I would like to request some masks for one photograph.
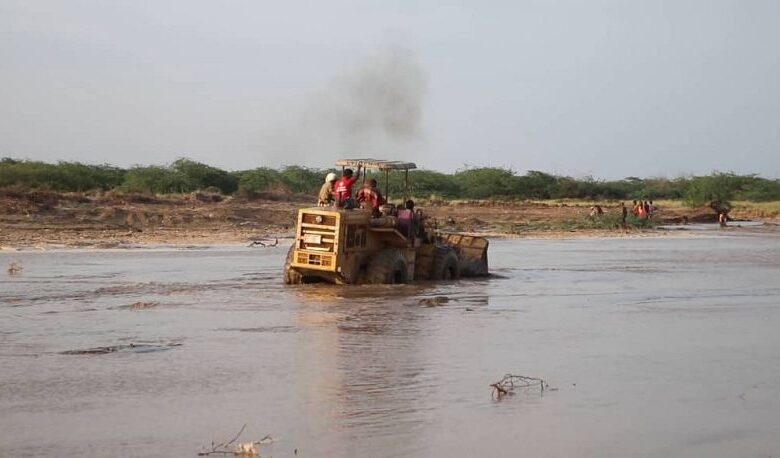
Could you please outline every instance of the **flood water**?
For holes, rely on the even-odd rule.
[[[336,456],[417,457],[484,456],[771,456],[780,454],[780,241],[776,237],[705,234],[700,236],[553,240],[491,240],[490,259],[495,278],[398,287],[282,286],[280,271],[287,248],[219,248],[0,252],[0,456],[194,456],[210,443],[229,440],[246,424],[240,443],[271,435],[276,442],[261,448],[261,456]],[[543,378],[552,389],[523,391],[496,401],[489,386],[507,373]],[[445,295],[450,301],[431,308],[419,301]],[[12,276],[4,270],[15,259],[24,269]]]

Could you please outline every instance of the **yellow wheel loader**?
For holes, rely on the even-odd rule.
[[[488,239],[462,234],[440,233],[420,209],[415,209],[409,198],[409,170],[417,168],[414,163],[369,159],[344,159],[337,162],[337,166],[373,169],[385,175],[385,201],[389,202],[389,173],[404,171],[404,196],[399,205],[382,204],[380,212],[373,208],[348,208],[352,205],[303,208],[298,210],[294,242],[289,250],[284,268],[284,283],[289,284],[324,282],[336,284],[393,284],[424,280],[454,280],[460,277],[488,275]]]

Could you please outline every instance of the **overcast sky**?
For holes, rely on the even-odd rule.
[[[450,172],[468,166],[499,166],[583,177],[611,178],[704,174],[718,170],[780,178],[780,1],[671,0],[430,2],[420,1],[196,1],[0,0],[0,156],[51,161],[69,160],[120,165],[163,164],[184,156],[229,170],[290,164],[327,166],[340,157],[368,156],[413,161],[426,168]]]

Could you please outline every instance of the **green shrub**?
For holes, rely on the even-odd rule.
[[[56,164],[51,164],[38,161],[22,161],[5,158],[0,161],[0,187],[11,187],[23,189],[42,189],[67,192],[77,192],[101,189],[105,190],[112,189],[120,185],[124,180],[125,171],[121,169],[107,165],[88,165],[77,162],[60,162]]]
[[[442,196],[446,198],[455,198],[461,196],[461,190],[452,175],[426,170],[409,170],[409,196],[425,198],[435,195]],[[390,180],[389,193],[392,200],[400,200],[404,194],[406,177],[403,171],[391,171],[389,175]],[[377,179],[381,191],[385,193],[385,173],[377,171],[373,173],[369,173],[368,177]]]
[[[218,188],[222,194],[233,194],[238,188],[238,179],[226,171],[184,158],[181,158],[172,163],[171,170],[184,176],[189,186],[198,189],[204,189],[210,187]]]
[[[457,172],[454,176],[454,180],[461,192],[461,197],[476,199],[517,197],[517,184],[515,174],[510,169],[496,168],[474,168]]]
[[[279,178],[290,191],[298,193],[317,194],[324,181],[325,177],[329,171],[323,171],[315,169],[298,166],[285,166],[279,173]]]
[[[466,169],[450,174],[427,170],[413,170],[409,172],[409,195],[423,198],[433,196],[454,199],[485,199],[492,198],[515,199],[612,199],[619,200],[674,199],[684,198],[690,206],[710,205],[714,208],[728,207],[730,200],[780,201],[780,180],[718,172],[709,175],[669,179],[628,177],[621,180],[602,181],[589,177],[580,179],[554,175],[532,170],[521,176],[506,168],[483,167]],[[332,171],[340,175],[340,170],[332,169],[323,170],[298,166],[287,166],[279,170],[266,167],[230,172],[182,157],[168,166],[137,166],[128,170],[106,165],[90,165],[77,162],[48,163],[5,158],[0,160],[0,187],[22,190],[46,190],[68,192],[117,189],[151,193],[183,193],[210,188],[227,195],[237,192],[260,192],[272,189],[311,194],[317,193],[326,174]],[[405,191],[405,176],[403,172],[394,171],[389,174],[390,199],[398,201]],[[385,172],[372,171],[367,178],[374,177],[379,181],[380,189],[385,192]]]
[[[189,179],[188,176],[181,172],[168,167],[152,166],[143,167],[139,166],[130,169],[127,173],[122,187],[125,191],[136,192],[149,192],[161,194],[176,193],[184,193],[196,190],[199,187]]]
[[[238,184],[239,192],[252,193],[265,191],[272,188],[278,188],[283,182],[280,173],[273,169],[265,167],[261,167],[255,169],[238,172],[235,175],[238,180]]]
[[[549,199],[558,194],[558,180],[555,176],[538,171],[531,170],[525,176],[515,177],[513,189],[515,194],[519,197],[525,198],[544,199]]]
[[[741,188],[746,177],[741,177],[731,173],[721,173],[717,172],[707,176],[699,176],[691,178],[685,193],[685,199],[688,205],[694,207],[704,205],[708,205],[717,211],[721,209],[728,209],[730,206],[730,202]]]
[[[755,177],[751,177],[745,180],[741,189],[737,194],[736,199],[758,202],[775,201],[780,201],[780,180],[771,180]]]

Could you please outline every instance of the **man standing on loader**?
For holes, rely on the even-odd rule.
[[[352,185],[359,180],[362,163],[358,163],[357,174],[353,178],[353,170],[348,168],[343,171],[343,176],[336,181],[334,185],[334,195],[337,206],[347,208],[354,208],[355,204],[352,198]]]

